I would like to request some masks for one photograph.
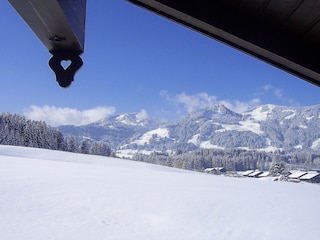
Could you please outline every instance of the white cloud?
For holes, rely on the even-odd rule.
[[[160,92],[160,95],[170,102],[179,105],[184,105],[184,106],[188,112],[191,112],[204,107],[211,106],[217,103],[217,100],[215,96],[210,96],[206,93],[198,93],[194,95],[189,95],[185,93],[184,92],[173,96],[166,91],[164,90]]]
[[[283,90],[275,87],[271,85],[264,85],[258,88],[256,93],[254,94],[259,95],[263,95],[267,93],[269,93],[273,94],[276,98],[280,100],[284,100],[284,97]]]
[[[182,105],[187,111],[189,113],[196,110],[207,107],[212,106],[216,104],[223,104],[228,108],[236,112],[240,113],[248,110],[261,104],[260,98],[254,98],[247,102],[243,102],[238,100],[220,100],[215,96],[211,96],[204,92],[195,94],[193,95],[189,95],[184,92],[173,96],[166,91],[161,91],[160,94],[163,97],[168,101],[178,106]]]
[[[264,85],[260,87],[259,87],[256,92],[255,95],[260,97],[267,96],[271,94],[271,96],[275,96],[275,98],[285,104],[293,105],[297,106],[301,105],[295,99],[289,98],[286,96],[283,90],[274,86],[270,85]]]
[[[146,110],[144,109],[142,109],[137,115],[138,120],[142,121],[143,120],[148,119],[148,114]]]
[[[39,106],[33,105],[25,111],[24,115],[28,118],[33,120],[44,121],[48,124],[52,126],[67,125],[74,125],[78,126],[88,124],[97,121],[110,115],[115,112],[115,107],[111,106],[99,106],[94,108],[81,111],[76,109],[68,108],[61,108],[53,106]]]
[[[274,89],[274,87],[273,86],[268,84],[269,85],[264,85],[258,89],[265,91],[268,91]]]
[[[182,93],[175,96],[175,99],[177,103],[184,104],[188,111],[189,112],[191,112],[197,109],[209,106],[213,106],[212,105],[217,103],[217,98],[214,96],[210,96],[206,93],[199,93],[195,95],[187,95],[186,93]]]
[[[259,98],[255,98],[248,101],[249,102],[244,102],[237,100],[231,101],[227,100],[223,100],[219,101],[219,103],[224,105],[228,108],[238,113],[242,113],[251,109],[257,106],[261,105],[261,102]]]

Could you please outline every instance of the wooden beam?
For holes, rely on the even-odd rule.
[[[63,49],[70,51],[81,53],[84,51],[85,22],[86,8],[86,0],[71,0],[67,1],[61,0],[45,0],[47,1],[39,0],[8,0],[11,4],[40,40],[50,52]]]

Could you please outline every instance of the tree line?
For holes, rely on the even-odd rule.
[[[56,128],[51,127],[42,121],[36,121],[27,119],[23,116],[17,114],[5,113],[0,114],[0,145],[4,145],[21,146],[56,150],[98,155],[107,156],[113,155],[109,146],[104,143],[97,142],[90,139],[78,139],[72,136],[68,136],[66,137]]]
[[[252,170],[256,170],[267,171],[277,163],[281,162],[287,166],[288,170],[293,169],[302,168],[306,170],[320,169],[320,153],[300,152],[287,154],[280,151],[268,152],[230,148],[231,149],[202,149],[184,152],[180,148],[173,154],[168,154],[161,152],[154,152],[149,155],[139,153],[134,156],[133,160],[151,163],[197,171],[202,171],[207,168],[222,167],[230,172]]]
[[[146,162],[153,163],[190,170],[202,171],[207,168],[219,167],[223,167],[228,171],[244,171],[250,169],[255,169],[268,170],[272,161],[272,156],[265,152],[253,151],[249,151],[238,149],[227,149],[223,150],[217,149],[200,149],[195,151],[187,152],[182,152],[181,150],[177,150],[175,154],[168,155],[157,152],[155,152],[150,155],[140,154],[136,154],[133,158],[133,160]]]

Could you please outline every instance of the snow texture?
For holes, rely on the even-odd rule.
[[[259,135],[263,134],[263,133],[260,129],[260,124],[257,122],[249,120],[245,120],[247,121],[239,121],[239,124],[222,124],[220,125],[224,128],[214,131],[217,132],[235,131],[251,131]]]
[[[312,144],[311,148],[314,149],[319,149],[320,147],[320,138],[319,138],[315,140]]]
[[[270,105],[266,105],[255,108],[253,111],[247,113],[249,116],[250,114],[252,118],[259,121],[266,121],[269,115],[275,107],[276,106],[272,105],[268,104]]]
[[[137,140],[133,142],[139,145],[143,145],[149,143],[150,143],[151,139],[156,137],[157,138],[164,138],[169,137],[169,134],[168,129],[164,128],[160,128],[153,130],[146,133],[141,137]]]
[[[219,239],[258,240],[279,239],[302,240],[300,239],[319,240],[320,230],[317,220],[320,214],[320,186],[315,184],[264,181],[246,178],[231,178],[187,171],[126,160],[53,151],[18,147],[0,146],[0,238],[4,240],[13,240],[30,239],[34,240],[107,239],[137,239],[142,240],[159,239],[190,240],[197,239],[206,240]]]

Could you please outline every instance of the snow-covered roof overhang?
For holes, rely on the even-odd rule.
[[[308,172],[308,173],[304,175],[301,177],[299,178],[302,180],[310,180],[320,175],[319,173],[315,172]]]
[[[291,179],[296,179],[300,178],[308,173],[300,171],[296,171],[294,172],[293,172],[287,177]]]

